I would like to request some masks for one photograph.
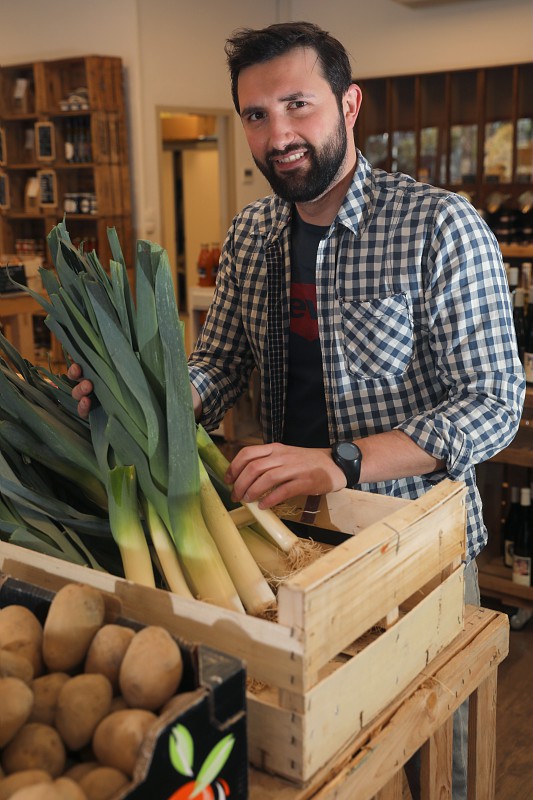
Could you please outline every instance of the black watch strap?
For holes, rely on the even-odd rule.
[[[347,441],[333,443],[332,449],[332,457],[334,461],[345,474],[347,482],[347,488],[353,489],[359,482],[361,469],[362,455],[360,448],[355,443]]]

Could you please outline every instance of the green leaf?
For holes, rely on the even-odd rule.
[[[169,756],[174,769],[182,775],[189,777],[193,776],[194,743],[191,735],[187,728],[179,724],[172,729],[169,740]]]
[[[229,734],[216,744],[207,756],[202,765],[198,773],[196,780],[196,787],[190,796],[191,800],[200,793],[215,780],[227,761],[235,743],[235,735]]]

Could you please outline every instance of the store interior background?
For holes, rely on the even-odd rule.
[[[164,245],[175,263],[173,152],[179,146],[165,147],[162,128],[163,114],[191,114],[214,117],[221,135],[211,142],[183,150],[185,167],[189,175],[186,217],[193,226],[185,256],[188,286],[194,283],[198,242],[222,239],[234,213],[250,201],[268,192],[268,186],[253,163],[232,105],[224,53],[224,40],[238,27],[260,27],[276,22],[304,19],[320,24],[343,42],[350,53],[356,79],[511,63],[533,60],[533,0],[442,0],[437,4],[414,8],[389,0],[333,0],[325,5],[321,0],[263,0],[262,4],[241,0],[96,0],[84,3],[77,0],[2,0],[0,7],[0,58],[3,65],[89,54],[119,56],[123,59],[128,108],[135,235]],[[212,208],[207,211],[207,195]],[[192,336],[188,325],[188,345]]]

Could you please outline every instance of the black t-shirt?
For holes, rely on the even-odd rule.
[[[321,351],[318,326],[316,294],[316,259],[319,242],[328,231],[329,226],[315,226],[303,221],[294,209],[292,227],[291,256],[290,325],[287,396],[283,440],[285,444],[308,447],[329,447],[329,440],[323,378]]]

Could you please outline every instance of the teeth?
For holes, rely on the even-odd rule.
[[[304,157],[304,153],[295,153],[297,154],[292,154],[284,158],[277,159],[279,163],[290,163],[298,160]]]

